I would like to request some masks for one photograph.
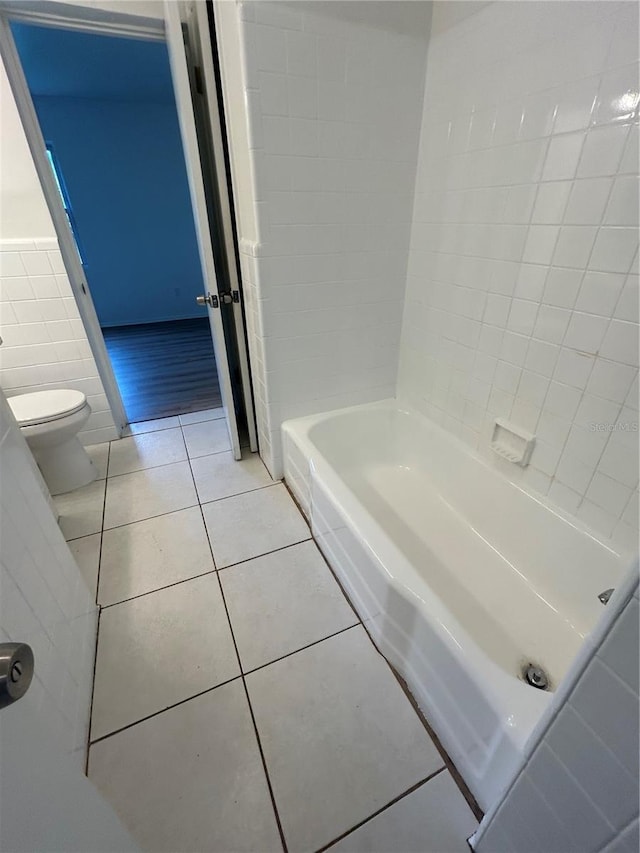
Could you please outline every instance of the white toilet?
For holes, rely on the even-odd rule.
[[[91,413],[91,409],[83,393],[75,390],[45,390],[8,397],[8,402],[23,434],[36,460],[51,494],[56,495],[71,491],[92,482],[97,477],[97,470],[76,435],[87,421]]]

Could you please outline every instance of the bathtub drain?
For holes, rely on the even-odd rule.
[[[547,675],[542,668],[532,663],[528,663],[523,669],[523,677],[528,684],[538,689],[545,690],[549,689],[549,680]]]

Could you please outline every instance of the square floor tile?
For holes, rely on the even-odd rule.
[[[220,576],[231,621],[243,668],[245,672],[267,663],[355,624],[358,620],[313,541],[308,541],[240,564],[220,572]]]
[[[184,426],[210,420],[220,419],[225,417],[224,410],[221,406],[217,408],[204,410],[181,415],[179,417],[180,424]]]
[[[180,428],[147,433],[137,435],[112,442],[109,460],[109,477],[144,469],[179,462],[187,459],[186,449]]]
[[[183,509],[198,503],[190,467],[188,462],[179,462],[171,464],[110,478],[107,482],[107,488],[104,527],[106,529]]]
[[[73,540],[69,542],[69,547],[73,556],[94,600],[96,597],[100,556],[101,534],[98,533]]]
[[[109,453],[109,442],[93,445],[92,445],[85,448],[89,456],[92,460],[97,470],[97,479],[105,479],[107,475],[107,469]]]
[[[443,771],[412,793],[397,802],[328,849],[333,853],[388,853],[393,850],[408,853],[428,850],[437,853],[469,853],[469,847],[465,840],[477,829],[477,822],[472,812],[448,771]]]
[[[245,454],[246,458],[239,461],[234,460],[232,452],[224,452],[192,459],[191,466],[201,504],[271,485],[273,481],[258,454]]]
[[[58,495],[53,497],[54,506],[59,515],[59,524],[65,538],[69,540],[101,532],[105,497],[105,480],[96,480],[90,484],[66,494]]]
[[[282,849],[256,739],[242,682],[238,680],[191,700],[94,745],[90,748],[89,777],[111,804],[143,850],[172,853],[228,853],[232,851],[255,851],[273,853]]]
[[[188,452],[189,458],[193,458],[231,450],[231,444],[225,419],[217,420],[210,420],[185,426],[182,429]]]
[[[217,577],[213,573],[107,608],[101,611],[96,664],[91,734],[92,741],[239,675],[239,667]]]
[[[188,509],[106,530],[103,535],[103,541],[98,602],[104,606],[152,591],[214,570],[214,564],[199,506]]]
[[[384,659],[378,654],[362,627],[353,628],[245,676],[288,850],[305,851],[321,848],[444,765],[443,761]]]
[[[170,417],[130,423],[126,428],[124,434],[125,436],[152,432],[179,427],[180,423],[179,419],[176,415],[175,417]]]
[[[309,528],[283,485],[279,484],[270,487],[224,499],[203,506],[205,520],[209,533],[217,568],[222,568],[310,538]]]

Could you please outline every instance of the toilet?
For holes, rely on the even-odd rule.
[[[83,392],[73,390],[45,390],[8,397],[8,403],[33,454],[51,494],[56,495],[72,491],[93,481],[97,475],[97,470],[76,435],[88,420],[92,411]]]

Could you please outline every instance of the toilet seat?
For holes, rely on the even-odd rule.
[[[20,427],[34,426],[55,421],[76,413],[86,405],[86,394],[76,390],[65,389],[63,390],[50,390],[33,392],[9,397],[8,402]]]

